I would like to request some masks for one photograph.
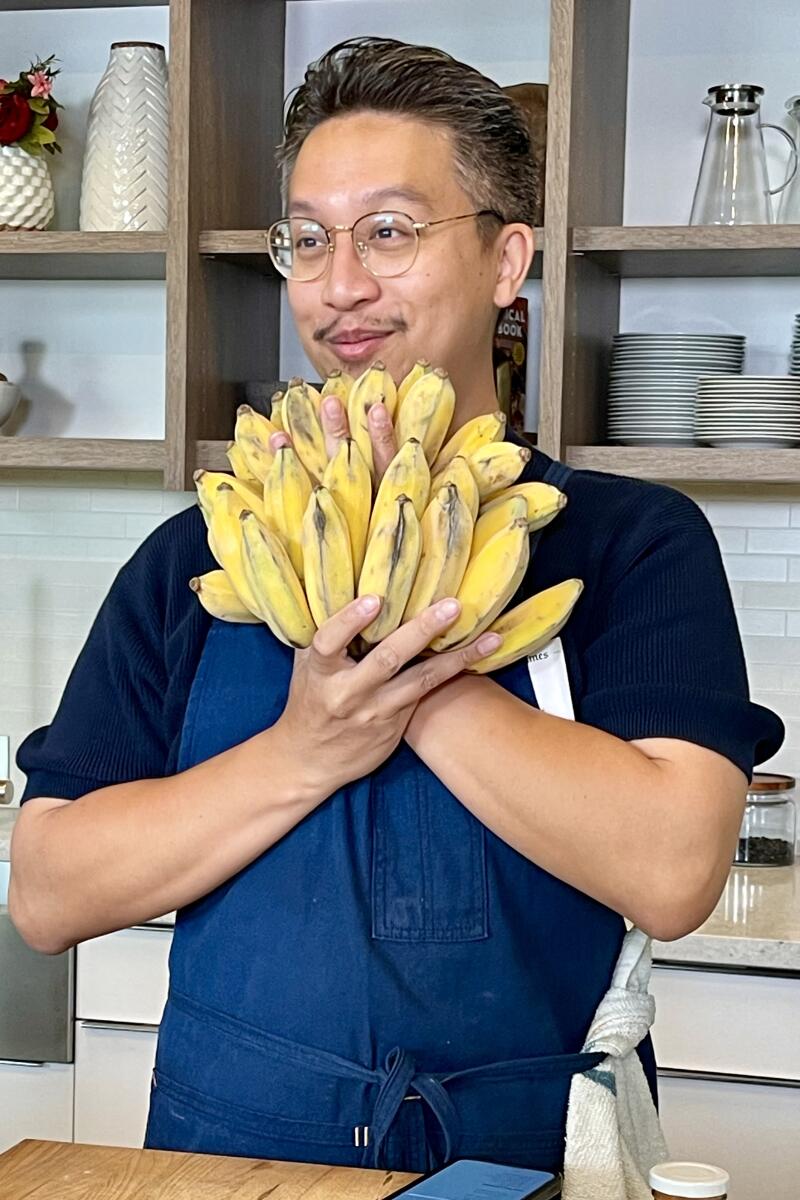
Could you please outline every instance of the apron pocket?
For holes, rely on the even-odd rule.
[[[484,826],[472,815],[404,743],[371,780],[371,795],[373,814],[372,909],[372,938],[412,942],[461,942],[488,938],[488,923]]]

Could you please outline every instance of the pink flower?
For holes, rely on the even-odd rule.
[[[44,71],[35,71],[26,77],[32,85],[31,97],[48,97],[52,90],[52,82]]]

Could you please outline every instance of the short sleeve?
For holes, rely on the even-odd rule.
[[[775,754],[783,742],[784,727],[776,713],[750,701],[745,661],[730,591],[715,534],[701,510],[691,499],[672,489],[654,487],[636,519],[634,534],[626,539],[626,561],[615,564],[597,590],[591,624],[594,633],[582,655],[583,682],[580,720],[628,740],[652,737],[677,738],[710,748],[730,759],[750,778],[754,766]],[[648,498],[655,511],[647,511]]]
[[[205,543],[201,518],[196,508],[175,516],[156,529],[118,573],[100,609],[68,680],[52,723],[31,733],[18,748],[17,765],[28,776],[21,803],[36,795],[73,799],[101,787],[136,779],[162,777],[174,769],[175,749],[189,688],[209,620],[188,586],[188,579],[215,566]]]

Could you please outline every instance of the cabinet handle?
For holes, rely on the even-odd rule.
[[[780,1087],[794,1089],[800,1089],[800,1080],[777,1077],[759,1076],[722,1072],[708,1071],[678,1068],[665,1068],[659,1067],[657,1072],[659,1077],[687,1079],[692,1080]]]
[[[44,1068],[47,1064],[44,1062],[6,1059],[0,1059],[0,1066],[8,1065],[13,1067],[36,1068]]]
[[[120,1031],[124,1031],[136,1033],[147,1033],[158,1032],[160,1027],[158,1024],[132,1023],[87,1019],[79,1021],[81,1025],[86,1028],[97,1030]]]

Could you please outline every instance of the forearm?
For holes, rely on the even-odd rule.
[[[720,893],[732,856],[740,814],[735,804],[721,839],[717,825],[708,823],[701,798],[677,788],[669,770],[630,743],[588,725],[551,716],[529,706],[489,679],[463,678],[425,699],[418,707],[406,736],[412,748],[481,822],[531,861],[660,937],[680,936],[682,924],[700,923]],[[682,896],[693,897],[680,912]]]
[[[88,938],[138,923],[193,902],[235,874],[286,834],[320,802],[322,795],[312,794],[294,766],[300,759],[284,742],[278,725],[174,777],[138,781],[99,789],[71,802],[53,807],[56,801],[32,800],[22,809],[13,838],[9,902],[11,915],[24,937],[36,948],[52,954]]]

